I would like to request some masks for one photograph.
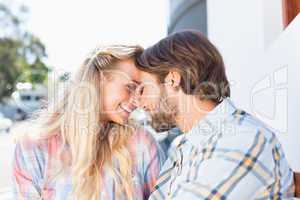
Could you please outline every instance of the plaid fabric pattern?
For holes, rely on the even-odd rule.
[[[279,142],[273,132],[258,120],[245,112],[235,108],[230,99],[226,99],[210,112],[188,132],[175,139],[168,159],[164,165],[154,190],[149,199],[152,200],[160,200],[171,199],[176,200],[211,199],[215,200],[236,199],[240,200],[257,199],[291,199],[294,195],[294,190],[293,173],[288,164]]]
[[[165,153],[167,155],[171,145],[174,139],[178,137],[177,136],[181,135],[181,132],[179,128],[174,128],[170,129],[168,132],[164,133],[166,134],[165,138],[162,138],[164,139],[158,141],[160,145],[160,146]]]
[[[39,141],[27,139],[21,141],[16,144],[13,165],[13,179],[14,199],[19,200],[58,200],[73,199],[70,195],[72,187],[72,178],[70,175],[70,169],[62,168],[62,161],[65,161],[70,158],[69,154],[60,154],[61,140],[59,136],[54,136],[49,139]],[[140,131],[134,134],[130,140],[129,150],[134,164],[133,168],[134,192],[134,199],[137,200],[147,199],[152,191],[157,180],[162,164],[165,160],[165,156],[151,135],[143,131]],[[102,175],[104,180],[103,190],[100,195],[100,199],[111,200],[116,199],[115,184],[110,177],[108,172],[104,170]],[[120,199],[125,199],[122,195]]]

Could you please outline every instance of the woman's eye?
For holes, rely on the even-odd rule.
[[[135,85],[137,84],[129,84],[126,86],[129,92],[135,92],[137,86]]]

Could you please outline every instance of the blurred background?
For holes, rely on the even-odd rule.
[[[300,71],[300,0],[294,0],[188,0],[129,0],[125,1],[109,0],[79,0],[75,1],[67,0],[0,0],[0,161],[1,165],[0,176],[0,199],[10,199],[10,173],[11,157],[13,153],[13,142],[10,130],[29,116],[33,112],[41,107],[42,103],[52,96],[57,87],[68,80],[69,76],[75,71],[89,51],[98,44],[118,43],[127,44],[138,44],[148,47],[167,35],[182,29],[191,28],[202,31],[220,50],[224,58],[232,90],[232,97],[236,104],[258,117],[271,126],[276,132],[282,144],[291,167],[296,171],[300,171],[300,135],[298,130],[300,106],[300,86],[298,82]]]

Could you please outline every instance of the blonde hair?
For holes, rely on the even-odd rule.
[[[133,130],[128,127],[112,123],[105,127],[100,124],[101,118],[101,80],[106,70],[113,69],[114,64],[122,60],[132,58],[143,49],[139,46],[111,45],[113,46],[102,46],[95,49],[85,60],[83,64],[78,71],[73,82],[67,90],[60,101],[50,104],[39,116],[34,123],[38,125],[34,134],[40,138],[48,138],[55,135],[61,136],[63,144],[69,146],[71,160],[72,192],[73,199],[86,200],[98,200],[103,186],[103,169],[111,175],[116,185],[117,197],[124,193],[128,199],[133,199],[132,163],[127,146],[128,139]]]

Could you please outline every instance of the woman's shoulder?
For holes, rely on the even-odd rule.
[[[46,136],[40,134],[32,130],[31,130],[29,126],[26,131],[22,130],[20,130],[20,127],[13,130],[13,139],[16,146],[20,151],[31,153],[29,152],[38,153],[51,153],[50,151],[57,149],[61,141],[59,134],[54,134]],[[23,127],[25,126],[20,126]]]

